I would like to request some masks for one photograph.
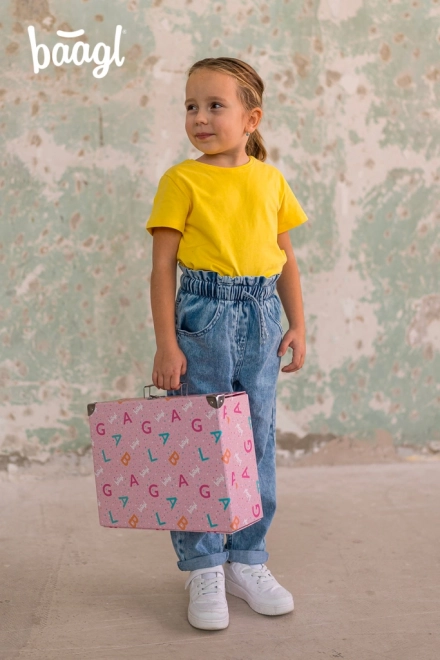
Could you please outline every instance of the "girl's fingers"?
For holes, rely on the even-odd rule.
[[[153,383],[158,389],[169,390],[177,390],[180,386],[180,376],[186,374],[187,368],[186,358],[182,360],[180,365],[176,366],[174,360],[170,361],[156,354],[152,374]]]

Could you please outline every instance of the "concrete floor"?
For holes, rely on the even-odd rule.
[[[115,530],[99,527],[93,476],[77,476],[55,472],[48,466],[37,474],[21,469],[0,475],[1,518],[0,523],[0,659],[71,660],[196,659],[256,659],[323,660],[330,657],[357,660],[440,660],[440,466],[438,462],[295,468],[278,468],[279,509],[268,539],[269,566],[277,578],[295,595],[295,612],[281,617],[264,617],[253,612],[244,602],[229,595],[230,625],[225,631],[205,632],[192,628],[186,620],[187,594],[183,588],[185,574],[177,570],[168,532]]]

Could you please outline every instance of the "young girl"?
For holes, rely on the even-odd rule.
[[[290,346],[293,350],[292,362],[282,370],[290,373],[302,368],[305,356],[305,329],[300,278],[288,231],[308,220],[281,172],[265,162],[266,153],[258,128],[262,115],[263,81],[251,66],[238,59],[222,57],[200,60],[190,68],[186,88],[186,130],[189,140],[203,155],[196,160],[188,159],[168,169],[161,178],[146,228],[153,237],[153,264],[151,276],[151,304],[157,345],[152,374],[154,386],[167,390],[167,396],[180,394],[180,376],[187,384],[188,394],[246,391],[249,399],[264,518],[256,523],[225,537],[217,533],[170,532],[181,571],[190,571],[185,587],[190,586],[189,621],[194,627],[211,630],[225,628],[229,622],[225,591],[245,600],[254,611],[270,616],[293,611],[293,596],[276,581],[265,565],[268,558],[264,540],[274,515],[276,503],[275,464],[276,383],[282,357]],[[290,327],[284,335],[280,319],[281,299]],[[176,277],[177,261],[182,272],[176,300]]]

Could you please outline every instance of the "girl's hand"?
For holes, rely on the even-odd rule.
[[[292,348],[293,353],[291,362],[280,370],[286,372],[294,372],[302,368],[305,360],[306,351],[305,332],[304,330],[289,328],[285,334],[280,344],[278,351],[278,356],[283,356],[289,347]]]
[[[157,388],[167,390],[174,390],[180,388],[180,375],[186,374],[187,364],[186,357],[177,344],[174,347],[158,348],[155,355],[154,360],[152,376],[153,383]]]

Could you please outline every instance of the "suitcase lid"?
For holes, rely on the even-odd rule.
[[[215,409],[219,409],[223,405],[226,398],[231,398],[240,395],[247,394],[244,390],[242,391],[223,393],[219,393],[201,394],[191,395],[191,398],[195,398],[206,397],[208,404]],[[165,395],[159,396],[150,395],[149,397],[145,397],[145,389],[152,386],[144,386],[144,397],[118,399],[113,401],[121,404],[126,401],[136,401],[153,400],[161,398],[165,398],[167,400],[176,398],[172,396],[170,397]],[[108,402],[94,402],[87,404],[87,408],[89,418],[95,410],[95,406],[99,403],[110,403]],[[181,396],[188,396],[187,394]]]

